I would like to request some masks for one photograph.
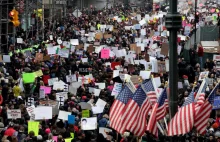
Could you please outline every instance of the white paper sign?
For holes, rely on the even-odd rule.
[[[99,86],[99,89],[105,89],[105,83],[96,83],[94,84]]]
[[[35,108],[34,112],[35,116],[35,120],[41,120],[48,119],[52,119],[52,107],[46,106],[37,106],[39,107]]]
[[[151,72],[149,71],[140,71],[140,76],[144,79],[149,79],[150,77]]]
[[[3,55],[3,62],[7,63],[11,62],[10,55]]]
[[[21,118],[21,110],[19,109],[10,109],[12,110],[7,109],[7,115],[8,119],[14,119]]]
[[[68,115],[71,115],[71,112],[62,111],[60,110],[59,112],[58,119],[67,120],[68,120]]]
[[[90,118],[81,118],[81,126],[82,130],[93,130],[97,129],[97,117],[92,117]]]
[[[23,43],[23,39],[21,38],[17,38],[17,43],[23,44],[21,43]]]
[[[79,40],[77,39],[70,39],[70,43],[73,45],[79,45]]]
[[[95,96],[99,96],[101,91],[101,89],[98,89],[94,88],[94,94]]]

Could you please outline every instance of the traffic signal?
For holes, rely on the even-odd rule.
[[[11,17],[11,21],[15,27],[19,26],[20,25],[19,16],[18,18],[19,12],[17,10],[13,9],[14,10],[10,11],[9,16]]]

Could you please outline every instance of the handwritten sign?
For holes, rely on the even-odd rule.
[[[108,59],[110,54],[110,50],[108,49],[102,49],[101,52],[101,58],[103,58]]]
[[[220,61],[220,55],[213,55],[213,61]]]
[[[7,110],[7,113],[8,119],[14,119],[21,118],[21,110],[19,109],[10,109],[12,110]]]
[[[122,84],[121,83],[117,83],[117,81],[114,85],[114,87],[112,91],[112,95],[111,93],[112,96],[117,96],[120,92],[122,88]]]

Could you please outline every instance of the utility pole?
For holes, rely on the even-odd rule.
[[[39,40],[39,33],[38,24],[39,26],[38,21],[39,21],[38,18],[38,0],[37,2],[37,7],[36,11],[37,9],[36,13],[36,17],[35,15],[36,19],[36,24],[37,28],[36,35],[36,40]]]
[[[42,39],[44,42],[44,0],[42,0],[42,30],[41,28],[42,32]]]
[[[178,89],[177,91],[178,85],[178,80],[177,61],[177,34],[178,30],[182,27],[182,19],[181,15],[177,12],[177,0],[170,0],[169,5],[170,3],[170,8],[168,14],[166,15],[166,19],[165,24],[167,29],[168,29],[170,34],[169,39],[169,89],[170,87],[169,96],[169,105],[170,119],[172,119],[176,113],[178,109]],[[174,142],[176,138],[177,137],[172,137],[171,141]]]
[[[197,8],[197,0],[195,0],[195,4],[194,11],[195,9],[195,13],[194,17],[195,15],[194,25],[195,29],[194,36],[194,49],[196,50],[197,49],[196,36],[196,30],[197,32],[196,25],[196,19],[197,21],[196,16],[197,12],[196,14]]]

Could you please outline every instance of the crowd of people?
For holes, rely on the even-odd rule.
[[[137,86],[143,82],[146,78],[140,75],[140,71],[151,71],[151,75],[161,78],[158,88],[164,88],[169,76],[169,72],[155,69],[155,64],[151,61],[164,62],[169,58],[168,54],[161,53],[163,43],[167,42],[168,38],[157,35],[167,31],[164,24],[166,9],[158,6],[153,12],[151,8],[136,9],[126,8],[120,5],[108,9],[98,10],[95,9],[82,11],[82,15],[78,17],[70,14],[61,21],[55,23],[54,29],[49,22],[45,22],[45,38],[38,42],[35,36],[25,40],[25,35],[21,32],[17,34],[17,38],[24,40],[20,43],[10,46],[8,53],[10,59],[3,58],[0,64],[1,92],[1,104],[0,115],[2,119],[0,125],[2,142],[21,142],[83,142],[133,142],[140,141],[144,142],[151,141],[170,141],[169,137],[167,137],[159,133],[159,137],[155,137],[151,133],[147,132],[140,138],[128,132],[120,134],[110,127],[109,112],[114,101],[117,96],[112,95],[115,83],[122,83],[126,82],[121,75],[138,76],[138,80],[132,83]],[[181,106],[193,88],[193,83],[197,82],[195,89],[196,91],[202,82],[199,80],[200,72],[209,71],[208,78],[211,80],[205,92],[207,96],[217,84],[220,74],[216,67],[216,62],[208,58],[205,62],[196,57],[203,57],[204,53],[202,46],[198,45],[198,50],[192,48],[189,50],[190,62],[185,61],[182,55],[185,40],[179,41],[178,64],[178,71],[180,86],[178,92],[178,105]],[[218,110],[213,110],[204,135],[199,135],[196,131],[192,130],[191,132],[179,137],[177,141],[201,141],[214,142],[220,140],[219,119],[220,118]],[[50,119],[35,120],[30,114],[27,109],[33,105],[40,108],[44,100],[58,102],[58,113],[53,113]],[[96,129],[92,130],[84,130],[81,125],[86,125],[88,119],[80,119],[84,116],[81,102],[91,105],[88,118],[92,118],[96,117],[97,123]],[[75,117],[75,122],[71,125],[68,119],[60,119],[59,115],[59,111],[63,111],[68,112]],[[106,103],[102,111],[96,114],[92,108],[100,99]],[[57,82],[60,81],[69,87],[60,89],[54,88],[55,85],[48,80],[54,78],[58,78]],[[9,110],[19,109],[22,117],[14,119],[9,117]],[[35,129],[29,131],[29,121],[39,122],[37,135]],[[30,74],[39,71],[43,73],[35,76],[33,81],[27,81],[31,76],[25,78],[23,74]],[[42,86],[47,87],[51,87],[51,91],[42,97],[40,91]],[[67,92],[63,104],[57,97],[58,93]],[[102,49],[109,49],[108,57],[102,54]],[[101,132],[101,127],[106,128],[111,131],[105,133]],[[34,98],[33,104],[29,104],[29,98]],[[97,83],[105,83],[104,87],[97,85]],[[192,27],[188,36],[190,37],[194,27]],[[115,70],[120,70],[118,75],[115,75]],[[187,20],[192,26],[194,21]],[[145,23],[138,24],[144,19]],[[94,90],[101,90],[98,94]],[[180,30],[183,35],[184,28]],[[73,77],[71,81],[67,76]],[[149,68],[146,63],[151,63]],[[113,66],[112,63],[120,63]],[[75,84],[75,82],[80,82],[80,84]],[[158,27],[162,24],[162,28]],[[56,47],[56,51],[52,50]]]

